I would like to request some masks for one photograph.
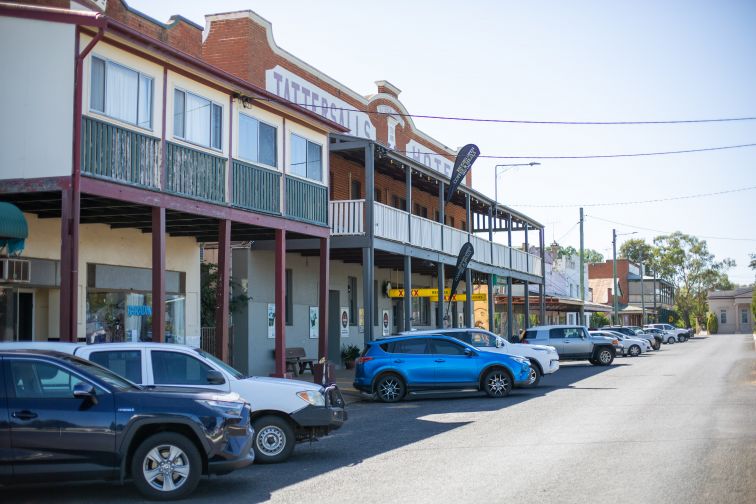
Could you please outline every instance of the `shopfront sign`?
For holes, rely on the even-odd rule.
[[[406,156],[413,159],[418,162],[447,177],[451,178],[453,169],[453,163],[445,157],[446,153],[438,153],[414,140],[410,139],[407,143],[405,149]]]
[[[317,339],[319,334],[319,307],[315,306],[309,306],[309,339]]]
[[[275,339],[275,319],[276,315],[275,304],[267,304],[267,325],[268,333],[267,335],[268,339]]]
[[[382,315],[382,335],[385,336],[389,336],[390,332],[390,324],[389,311],[387,310],[383,310]]]
[[[349,129],[351,135],[376,141],[376,130],[367,113],[359,111],[353,106],[323,90],[317,86],[277,64],[274,68],[266,70],[266,90],[286,100],[299,105],[316,113]]]
[[[340,310],[339,324],[340,330],[340,337],[349,337],[349,309],[346,307],[341,307]]]
[[[152,316],[152,307],[149,305],[127,305],[127,316]]]

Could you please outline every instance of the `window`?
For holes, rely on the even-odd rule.
[[[746,309],[741,309],[741,323],[744,324],[748,324],[748,310]]]
[[[134,383],[139,384],[143,383],[142,379],[141,358],[141,351],[137,350],[131,351],[101,351],[90,353],[89,360],[112,371],[117,374],[124,377]]]
[[[446,225],[453,227],[455,226],[455,221],[454,217],[446,215]]]
[[[10,365],[11,376],[16,398],[73,398],[73,392],[74,386],[83,380],[56,365],[39,361],[11,360]]]
[[[433,353],[443,355],[465,355],[464,347],[455,343],[449,341],[438,339],[432,339],[433,343],[434,349]]]
[[[113,62],[97,57],[93,57],[91,63],[90,109],[122,121],[147,129],[152,129],[153,85],[153,78]]]
[[[277,132],[276,128],[247,115],[243,114],[239,114],[239,156],[243,160],[275,167],[277,166]]]
[[[406,211],[406,200],[395,195],[393,195],[392,198],[392,206],[397,209],[401,210]]]
[[[392,353],[411,354],[429,354],[430,352],[428,346],[428,340],[424,338],[413,339],[415,338],[406,340],[396,341],[393,345]]]
[[[583,332],[582,328],[564,328],[566,329],[562,329],[564,336],[564,338],[579,338],[583,337]]]
[[[725,309],[722,309],[720,312],[720,323],[724,324],[727,323],[727,314]]]
[[[465,334],[466,339],[458,338],[476,347],[496,347],[496,340],[495,336],[486,333],[480,332],[471,332],[467,333],[462,333],[459,335]]]
[[[565,336],[565,329],[559,328],[555,328],[550,330],[549,335],[550,339],[563,339]],[[529,339],[529,334],[525,337]]]
[[[349,313],[350,318],[349,322],[352,326],[356,325],[357,299],[357,277],[348,276],[348,291]]]
[[[285,296],[285,308],[286,312],[285,317],[285,322],[287,326],[293,326],[293,269],[286,269],[285,272],[286,289]]]
[[[425,207],[417,203],[415,203],[414,207],[414,211],[415,215],[425,218],[427,218],[428,212],[428,211],[427,207]]]
[[[382,192],[380,189],[376,188],[374,192],[374,200],[377,202],[382,203]]]
[[[292,133],[291,138],[291,173],[295,175],[319,182],[322,182],[322,147],[319,145]]]
[[[174,90],[174,136],[189,142],[206,147],[221,150],[222,134],[222,124],[223,110],[221,106],[195,94],[178,89]]]
[[[417,297],[413,297],[411,301],[412,305],[412,316],[414,325],[422,326],[426,326],[430,325],[430,298],[422,297],[424,298]]]
[[[467,231],[466,223],[465,221],[461,221],[460,224],[460,229],[464,231]]]
[[[351,185],[351,194],[350,199],[360,199],[362,198],[361,193],[362,195],[361,188],[361,184],[359,180],[352,180]]]
[[[207,377],[212,368],[195,358],[179,352],[163,351],[151,351],[152,362],[153,380],[155,385],[198,385],[207,386],[208,382]]]

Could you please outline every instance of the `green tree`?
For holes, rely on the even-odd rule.
[[[750,254],[750,262],[749,267],[754,270],[756,270],[756,253],[752,254]]]
[[[658,236],[654,240],[656,251],[654,262],[655,267],[661,277],[675,285],[675,307],[686,328],[693,326],[693,322],[702,325],[705,320],[708,309],[707,294],[710,289],[723,284],[727,269],[734,266],[735,262],[731,259],[716,261],[715,256],[710,252],[706,241],[680,232],[676,232],[669,235]]]
[[[572,246],[568,246],[564,247],[559,245],[557,253],[557,258],[561,259],[561,258],[565,257],[578,256],[579,252]]]
[[[655,265],[654,260],[657,255],[655,247],[646,243],[644,239],[629,239],[620,246],[619,254],[619,258],[626,259],[638,265],[643,264],[645,271],[653,270]]]
[[[600,312],[596,312],[591,315],[590,320],[590,326],[593,328],[598,328],[602,327],[606,325],[610,325],[610,321],[608,317],[604,313]]]
[[[716,315],[713,313],[709,313],[706,322],[706,326],[708,334],[718,334],[718,321]]]
[[[201,290],[200,294],[201,306],[201,327],[214,327],[216,314],[217,300],[217,288],[219,276],[217,264],[201,262]],[[229,314],[236,313],[251,300],[246,289],[236,282],[230,280],[230,285]]]
[[[604,256],[599,252],[595,250],[591,249],[584,249],[584,259],[586,264],[591,264],[604,262]]]

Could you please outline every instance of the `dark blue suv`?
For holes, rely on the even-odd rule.
[[[425,334],[421,336],[403,336],[383,339],[368,343],[362,354],[356,361],[355,388],[366,393],[375,393],[382,402],[397,402],[409,391],[475,388],[484,391],[491,397],[506,397],[513,386],[527,383],[530,373],[530,362],[522,357],[483,351],[450,337]]]

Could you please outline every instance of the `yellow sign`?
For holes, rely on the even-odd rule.
[[[438,289],[426,288],[419,288],[417,289],[411,289],[411,297],[428,297],[433,302],[438,302]],[[389,292],[389,298],[404,298],[405,294],[405,289],[391,289]],[[484,293],[480,293],[478,294],[472,294],[472,301],[486,301],[488,296]],[[454,296],[453,301],[466,301],[466,294],[460,293]],[[451,289],[447,288],[444,291],[444,300],[448,302],[451,293]]]
[[[473,293],[472,296],[472,301],[486,301],[488,296],[484,293]],[[466,294],[460,293],[454,296],[452,301],[463,302],[461,301],[466,301]],[[437,302],[439,298],[435,297],[430,297],[430,302]],[[449,296],[445,294],[444,299],[447,303],[449,300]]]

